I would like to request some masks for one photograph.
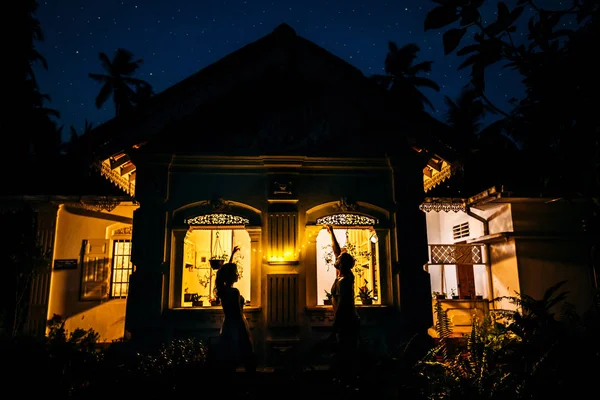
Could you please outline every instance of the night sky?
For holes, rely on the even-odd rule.
[[[423,23],[426,15],[436,4],[429,0],[345,0],[327,1],[315,0],[291,1],[233,0],[229,1],[155,0],[41,0],[37,15],[45,35],[45,41],[35,46],[48,61],[49,69],[35,68],[41,91],[52,96],[50,106],[62,113],[59,125],[64,125],[63,138],[68,139],[70,124],[81,133],[86,119],[96,126],[115,116],[112,98],[100,110],[95,107],[94,101],[101,85],[88,78],[88,72],[103,73],[98,57],[99,52],[105,52],[111,59],[117,47],[128,49],[145,61],[136,77],[147,80],[158,93],[239,48],[268,34],[279,24],[286,22],[300,35],[314,42],[360,69],[366,75],[382,73],[389,40],[400,45],[415,43],[421,48],[417,62],[433,60],[433,72],[428,76],[443,88],[439,93],[427,88],[421,89],[437,107],[431,113],[442,120],[444,112],[443,95],[454,97],[468,80],[469,69],[456,71],[462,57],[443,55],[441,31],[424,32]],[[498,67],[488,77],[488,96],[501,108],[509,110],[508,98],[522,96],[518,76],[512,71]],[[497,1],[487,1],[481,10],[485,17],[493,18]],[[540,3],[554,3],[558,0],[546,0]],[[527,34],[522,28],[516,34]],[[511,9],[514,2],[506,1]]]

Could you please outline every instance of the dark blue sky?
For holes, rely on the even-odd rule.
[[[456,71],[462,57],[443,56],[441,31],[424,32],[423,25],[426,13],[437,5],[429,0],[337,0],[333,1],[311,0],[298,1],[288,0],[273,1],[245,0],[218,1],[165,0],[41,0],[37,15],[45,35],[45,41],[36,47],[48,59],[49,71],[35,68],[41,90],[53,98],[50,106],[61,112],[60,124],[66,125],[62,135],[67,138],[70,124],[80,132],[86,119],[96,125],[114,117],[112,99],[99,111],[93,103],[101,85],[88,78],[88,72],[103,73],[97,55],[102,51],[111,57],[117,47],[127,48],[145,61],[136,77],[146,80],[159,92],[237,49],[269,33],[279,24],[285,22],[291,25],[298,34],[314,42],[363,71],[365,75],[382,72],[388,41],[395,41],[399,46],[415,42],[421,49],[417,62],[434,60],[433,70],[429,77],[441,85],[442,91],[438,93],[426,88],[422,90],[437,107],[431,113],[442,120],[444,111],[443,96],[455,97],[468,78],[468,70]],[[519,77],[513,72],[498,68],[488,76],[489,97],[505,110],[509,109],[508,98],[521,96]],[[487,18],[494,18],[497,2],[487,0],[483,10]],[[546,0],[541,3],[557,3],[558,0]],[[515,1],[506,1],[511,8]]]

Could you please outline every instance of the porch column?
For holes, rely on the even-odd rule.
[[[418,207],[424,201],[425,194],[423,184],[423,168],[427,161],[407,146],[398,150],[398,153],[389,159],[394,172],[394,188],[397,205],[394,221],[394,225],[398,248],[397,260],[394,270],[396,274],[394,300],[396,306],[400,309],[406,332],[410,331],[425,334],[431,323],[431,295],[429,274],[424,271],[423,266],[428,260],[428,250],[425,214]]]
[[[136,165],[136,198],[141,205],[134,213],[132,239],[132,262],[135,268],[130,278],[130,284],[127,302],[125,329],[131,335],[131,339],[150,345],[155,344],[161,340],[161,320],[164,302],[164,297],[168,291],[164,286],[164,275],[169,272],[164,270],[168,265],[165,253],[167,214],[165,204],[168,192],[168,185],[170,156],[164,157],[153,155],[151,159],[147,155],[134,153],[130,156]]]
[[[49,269],[45,269],[34,276],[31,283],[28,312],[25,328],[25,332],[38,337],[43,337],[46,332],[46,324],[49,316],[47,315],[50,292],[50,284],[52,268],[51,265]],[[58,207],[56,204],[46,204],[42,203],[34,206],[37,216],[37,222],[36,235],[43,252],[52,254],[51,258],[54,259],[53,255]]]
[[[131,334],[131,338],[135,340],[141,338],[150,340],[157,339],[162,311],[163,297],[163,273],[162,269],[164,245],[164,225],[165,213],[159,209],[142,206],[134,212],[132,239],[132,262],[134,266],[134,270],[130,278],[129,290],[127,302],[125,329]]]
[[[261,306],[262,299],[261,298],[261,268],[263,259],[263,255],[261,243],[262,232],[260,227],[246,227],[246,230],[250,237],[251,255],[250,269],[251,277],[251,286],[250,291],[251,295],[251,306]]]
[[[321,293],[317,293],[317,278],[316,243],[316,239],[320,231],[323,227],[319,225],[306,226],[304,235],[307,238],[304,242],[309,243],[303,250],[303,260],[305,268],[306,282],[306,307],[313,307],[317,305],[318,296],[323,294]]]
[[[184,259],[184,243],[187,230],[173,230],[172,237],[171,249],[175,249],[169,257],[171,261],[169,271],[170,269],[171,283],[168,298],[164,303],[168,304],[173,308],[183,307],[182,300],[183,271]]]

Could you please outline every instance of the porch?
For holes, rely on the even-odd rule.
[[[430,336],[435,338],[438,336],[435,327],[437,323],[436,303],[440,302],[443,310],[445,310],[451,323],[453,336],[460,337],[470,332],[473,318],[481,319],[488,314],[491,300],[491,275],[485,246],[481,244],[470,244],[456,243],[454,244],[435,244],[429,245],[429,261],[424,267],[430,276],[432,295],[432,310],[433,318],[432,325],[428,332]]]

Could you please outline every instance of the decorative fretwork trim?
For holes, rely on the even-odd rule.
[[[446,164],[441,170],[440,172],[436,173],[424,180],[424,191],[427,192],[453,175],[455,169],[451,164]]]
[[[96,161],[93,165],[101,174],[103,176],[128,194],[134,197],[135,191],[135,183],[129,179],[129,175],[122,176],[116,169],[114,170],[111,168],[109,159],[104,161]]]
[[[230,214],[220,213],[213,213],[209,214],[201,215],[185,219],[184,222],[190,225],[216,225],[220,226],[225,225],[244,225],[249,224],[249,219],[234,215]]]
[[[132,226],[129,226],[121,228],[114,230],[113,229],[112,235],[131,235],[132,233]]]
[[[99,212],[103,211],[110,212],[114,210],[114,209],[121,204],[121,200],[105,196],[96,197],[89,199],[81,199],[79,203],[74,203],[76,202],[66,204],[70,207],[82,208],[86,210]]]
[[[377,220],[373,218],[364,215],[349,213],[342,213],[338,214],[335,214],[322,217],[316,220],[316,224],[343,226],[372,226],[377,224]]]
[[[460,212],[458,211],[466,212],[466,203],[464,199],[456,198],[428,198],[419,207],[420,210],[426,212],[434,211],[438,212],[442,211],[449,212],[449,211]]]

